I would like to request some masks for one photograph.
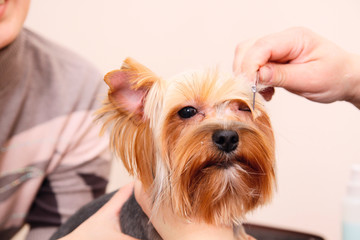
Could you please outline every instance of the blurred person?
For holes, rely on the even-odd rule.
[[[49,41],[28,29],[22,28],[29,8],[30,0],[0,0],[0,166],[0,239],[9,239],[27,222],[31,229],[26,239],[46,239],[71,215],[81,206],[105,192],[110,164],[110,155],[108,151],[108,140],[99,137],[99,127],[93,123],[93,111],[97,109],[105,90],[101,74],[90,64],[75,54]]]

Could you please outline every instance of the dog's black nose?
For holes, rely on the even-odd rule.
[[[239,141],[239,137],[236,131],[228,130],[217,130],[213,133],[212,138],[212,139],[215,145],[222,151],[229,153],[235,150],[238,145]]]

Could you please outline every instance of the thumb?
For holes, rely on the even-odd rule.
[[[128,199],[132,193],[134,185],[134,183],[132,182],[128,184],[119,189],[112,197],[99,211],[100,213],[100,211],[104,214],[108,214],[108,213],[112,214],[116,214],[120,213],[121,209],[123,205]]]
[[[260,68],[259,73],[259,79],[261,83],[267,86],[276,87],[281,87],[286,89],[292,92],[301,92],[308,91],[309,85],[307,80],[309,80],[311,76],[309,73],[311,72],[311,66],[302,64],[285,64],[269,63]]]

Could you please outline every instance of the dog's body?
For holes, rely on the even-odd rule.
[[[251,108],[252,95],[249,84],[244,80],[221,74],[217,71],[198,72],[183,74],[168,80],[164,80],[158,77],[148,69],[131,59],[126,59],[122,69],[108,73],[104,78],[110,88],[107,101],[99,113],[100,118],[105,120],[104,127],[111,125],[110,144],[112,149],[123,162],[126,169],[140,180],[145,190],[152,197],[154,213],[161,208],[171,209],[174,214],[189,220],[194,220],[218,226],[231,226],[235,229],[234,233],[240,240],[243,236],[243,231],[238,231],[241,227],[241,223],[246,213],[271,200],[275,181],[274,139],[269,118],[262,107],[261,101],[257,100],[255,110]],[[148,219],[138,206],[134,198],[130,198],[122,212],[122,231],[136,237],[135,233],[142,233],[141,239],[160,239],[153,227],[147,224]],[[137,215],[141,224],[132,222],[132,208],[136,208]],[[132,226],[139,228],[132,234],[126,231]]]

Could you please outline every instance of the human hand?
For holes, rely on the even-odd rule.
[[[114,239],[119,240],[134,240],[136,239],[122,233],[120,227],[120,220],[119,216],[120,212],[122,206],[130,196],[132,193],[134,185],[135,184],[131,183],[119,189],[117,193],[101,208],[92,216],[84,222],[77,228],[73,232],[60,239],[63,240],[77,240],[81,239],[92,240],[105,239],[110,240]]]
[[[360,57],[349,53],[345,51],[333,43],[323,38],[309,30],[304,28],[292,28],[282,32],[269,35],[256,40],[241,43],[237,46],[234,61],[233,68],[236,75],[242,73],[250,79],[254,79],[257,70],[259,69],[260,83],[272,87],[282,87],[289,91],[316,102],[327,103],[342,100],[349,101],[360,109]]]
[[[171,209],[163,206],[155,213],[157,215],[152,215],[151,206],[152,201],[150,197],[143,188],[140,181],[136,181],[134,189],[135,197],[142,209],[147,215],[151,220],[151,222],[157,231],[163,239],[170,240],[200,240],[204,239],[211,240],[216,240],[220,239],[224,240],[229,239],[235,240],[232,227],[222,227],[211,225],[196,221],[192,221],[188,219],[185,219],[174,214]],[[242,235],[242,240],[255,240],[252,236],[246,235]]]

